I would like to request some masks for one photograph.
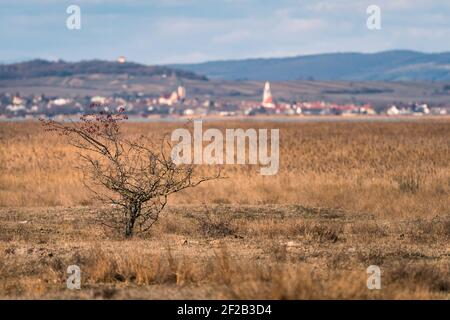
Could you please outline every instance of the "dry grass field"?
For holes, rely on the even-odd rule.
[[[62,138],[43,131],[38,122],[0,123],[0,298],[84,298],[113,299],[139,298],[160,299],[232,298],[241,299],[306,299],[339,298],[386,299],[394,298],[445,299],[450,298],[450,119],[438,119],[425,121],[379,122],[278,123],[272,122],[211,122],[203,125],[220,128],[280,128],[280,170],[276,176],[260,176],[256,166],[225,166],[226,179],[207,183],[175,195],[149,234],[125,240],[96,224],[95,219],[109,208],[96,204],[83,186],[80,172],[75,169],[78,161],[73,148]],[[174,123],[127,123],[124,128],[127,135],[143,134],[154,138],[181,125]],[[67,265],[80,265],[82,276],[82,290],[66,289]],[[382,270],[382,290],[368,290],[366,267],[377,264]]]

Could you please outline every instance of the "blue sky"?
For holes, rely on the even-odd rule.
[[[393,49],[409,49],[427,52],[450,51],[450,0],[340,0],[328,1],[274,0],[150,0],[146,1],[130,0],[126,1],[118,0],[24,0],[8,1],[0,0],[0,61],[8,62],[34,58],[61,59],[72,61],[96,58],[114,60],[122,54],[129,60],[150,64],[198,62],[221,59],[237,59],[253,57],[274,57],[333,52],[374,52]],[[368,30],[366,26],[366,8],[373,3],[381,8],[382,30]],[[81,7],[81,30],[67,30],[66,25],[66,9],[71,3]]]

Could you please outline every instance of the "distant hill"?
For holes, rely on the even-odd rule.
[[[140,64],[128,62],[122,64],[117,62],[98,60],[93,60],[77,62],[71,62],[59,61],[55,62],[37,59],[31,61],[9,64],[0,64],[0,80],[26,79],[40,77],[63,77],[87,74],[126,74],[134,76],[160,76],[165,75],[169,76],[173,75],[179,78],[183,78],[197,80],[207,80],[206,76],[200,76],[190,71],[182,70],[177,70],[170,67],[162,66],[148,66]]]
[[[177,64],[169,66],[179,69],[193,72],[204,75],[211,79],[275,81],[294,80],[310,80],[389,81],[450,81],[450,52],[430,54],[403,50],[397,50],[370,54],[354,53],[336,53],[309,55],[285,58],[252,59],[240,60],[216,61],[194,64]]]

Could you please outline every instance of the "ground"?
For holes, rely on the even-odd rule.
[[[70,298],[209,299],[227,298],[248,299],[361,298],[448,298],[450,287],[449,269],[450,253],[448,248],[450,223],[449,217],[395,221],[377,218],[368,214],[293,205],[267,205],[245,206],[216,205],[206,208],[199,206],[175,206],[167,211],[150,234],[130,240],[123,240],[92,223],[104,209],[84,207],[68,208],[38,208],[0,209],[2,221],[0,237],[0,298]],[[82,273],[82,289],[77,291],[68,290],[66,286],[68,265],[78,265]],[[368,275],[365,270],[371,265],[378,265],[382,271],[382,290],[369,290],[366,285]]]

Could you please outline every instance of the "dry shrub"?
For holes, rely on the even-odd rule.
[[[9,242],[13,241],[14,237],[10,230],[7,227],[2,224],[0,224],[0,241]]]
[[[445,242],[450,241],[450,218],[446,218],[442,219],[438,218],[435,218],[431,220],[427,220],[419,219],[415,220],[411,223],[412,225],[407,232],[409,237],[415,242],[435,242],[441,240]]]
[[[274,219],[266,219],[262,218],[256,221],[252,221],[241,219],[238,224],[239,232],[247,236],[251,236],[264,237],[271,239],[277,238],[281,236],[288,236],[292,235],[296,233],[296,226],[286,223],[286,221]]]
[[[305,234],[310,237],[314,240],[316,240],[320,242],[330,242],[334,243],[341,239],[342,230],[343,229],[338,226],[318,224],[315,224],[305,231]]]
[[[273,239],[291,237],[297,238],[298,237],[302,238],[307,241],[324,242],[329,242],[334,243],[340,240],[343,240],[343,227],[340,225],[327,222],[320,222],[295,219],[259,219],[261,220],[251,222],[243,220],[239,224],[239,230],[244,234],[251,236],[261,236]]]
[[[411,286],[412,283],[416,286],[424,287],[430,291],[435,291],[449,294],[450,290],[450,269],[448,264],[444,261],[439,264],[433,264],[425,262],[418,262],[414,263],[408,262],[401,262],[395,265],[387,274],[387,282],[405,287]]]
[[[313,207],[301,205],[294,205],[295,210],[297,214],[308,217],[312,217],[317,218],[317,217],[327,219],[338,219],[344,217],[345,213],[345,211],[341,209],[335,208],[317,207]]]
[[[400,191],[404,193],[410,193],[414,194],[418,192],[423,182],[423,178],[420,174],[414,173],[408,173],[410,174],[397,176],[394,179],[397,183]]]
[[[445,235],[447,239],[450,239],[450,219],[446,219],[444,223],[443,222],[443,227],[444,237]]]
[[[86,263],[82,267],[87,276],[88,283],[109,283],[124,282],[135,283],[139,285],[143,285],[167,283],[177,283],[176,266],[169,250],[165,256],[146,256],[132,253],[120,254],[113,252],[100,249],[91,249],[86,257]]]
[[[354,269],[352,270],[356,269],[355,266],[354,261],[352,258],[352,254],[350,253],[346,250],[340,249],[341,250],[336,250],[327,260],[326,265],[329,270],[344,269],[349,270]]]
[[[7,253],[0,254],[0,290],[1,296],[11,297],[22,296],[27,296],[33,298],[39,298],[46,292],[55,288],[62,288],[64,282],[63,273],[61,272],[60,261],[53,262],[51,258],[47,256],[43,256],[37,261],[31,258],[23,261],[9,257],[17,254],[11,251]]]
[[[350,232],[356,235],[380,239],[381,238],[387,237],[389,234],[389,226],[385,225],[381,225],[381,224],[375,221],[363,221],[365,222],[355,223],[351,225]]]
[[[287,261],[289,256],[288,253],[287,243],[282,243],[275,241],[267,241],[262,248],[263,252],[269,255],[274,261],[285,262]]]
[[[152,235],[156,235],[157,233],[161,235],[165,234],[166,235],[170,234],[175,235],[191,236],[197,229],[197,225],[195,220],[191,218],[187,218],[180,215],[173,215],[169,214],[164,216],[164,219],[161,219],[158,224],[155,225]]]
[[[215,207],[211,209],[205,205],[203,214],[196,216],[197,221],[200,234],[206,237],[219,238],[228,236],[235,235],[235,229],[232,223],[233,219],[231,215],[226,213],[221,206]]]
[[[370,248],[366,251],[364,251],[358,252],[358,258],[361,263],[366,266],[373,265],[382,266],[386,258],[386,252],[379,248]]]

